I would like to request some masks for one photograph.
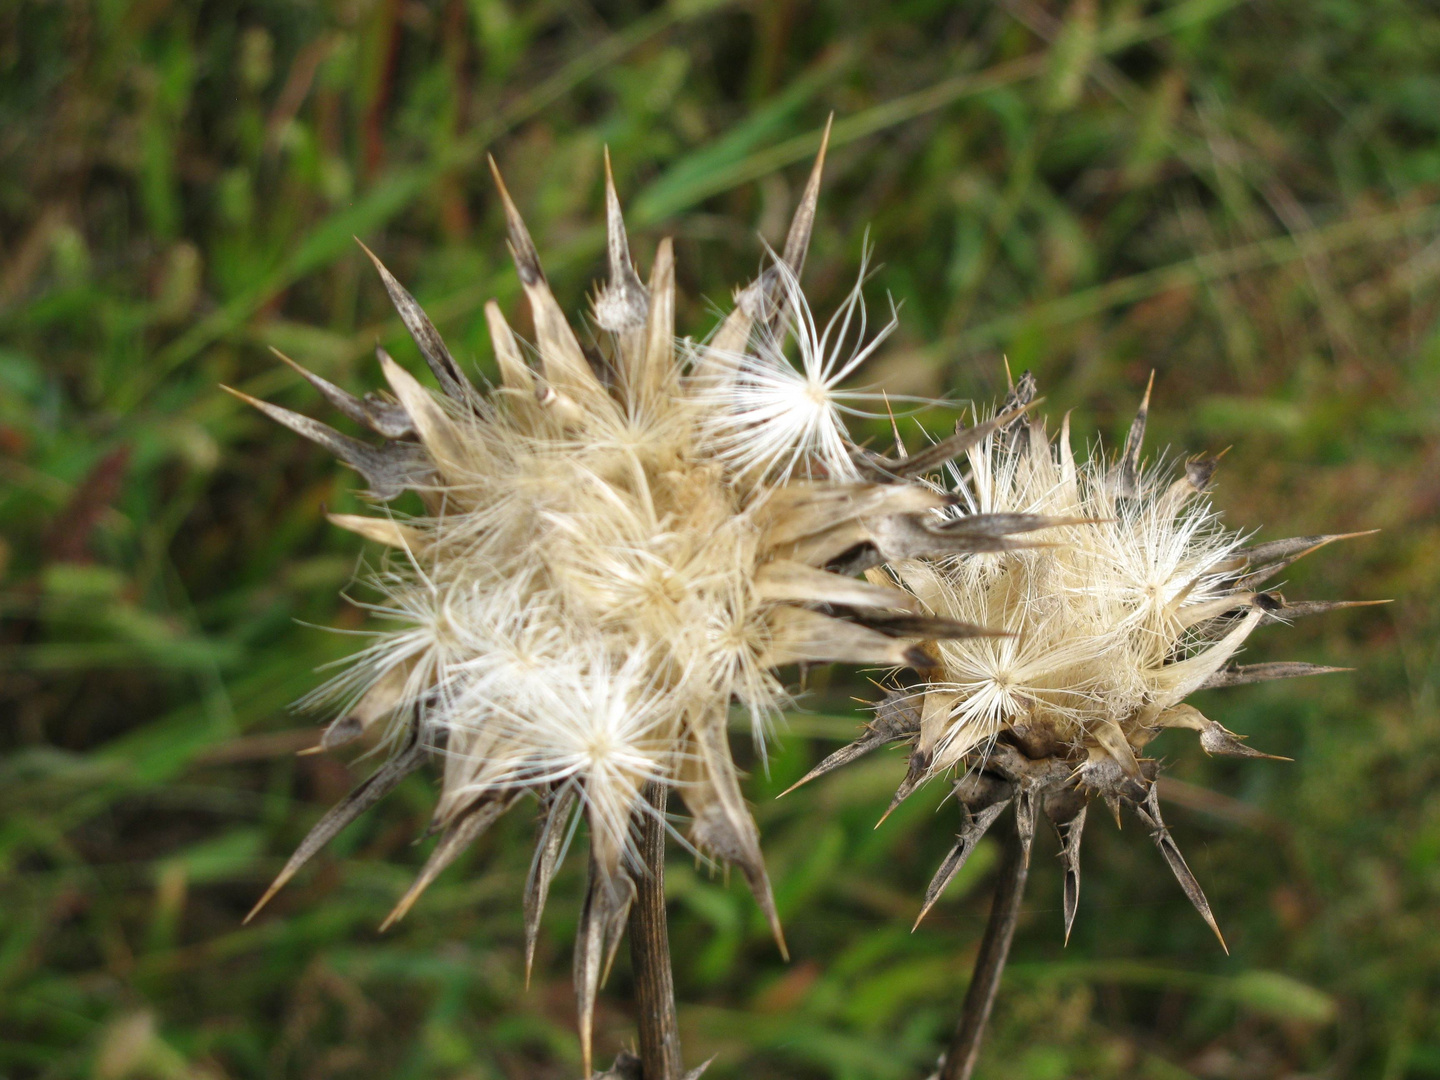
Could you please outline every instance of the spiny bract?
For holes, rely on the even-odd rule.
[[[262,900],[262,905],[331,837],[427,760],[441,763],[443,782],[433,824],[441,837],[419,878],[390,918],[401,916],[431,880],[524,792],[538,797],[542,821],[525,900],[528,967],[549,882],[580,816],[588,823],[591,868],[574,963],[588,1076],[592,1001],[619,940],[634,892],[632,832],[652,784],[676,789],[692,816],[688,841],[705,854],[739,865],[780,939],[758,841],[727,745],[727,713],[738,701],[759,729],[787,701],[776,667],[834,661],[893,668],[927,661],[916,642],[982,633],[967,623],[915,615],[912,595],[852,576],[885,560],[973,550],[979,534],[936,516],[953,498],[909,477],[985,437],[998,422],[971,430],[913,460],[876,459],[851,444],[841,418],[846,395],[836,386],[867,352],[858,289],[824,330],[813,323],[798,285],[820,185],[823,145],[780,257],[748,288],[706,344],[676,343],[673,248],[661,242],[647,285],[636,274],[607,163],[608,280],[593,297],[599,347],[581,346],[548,287],[530,237],[496,172],[516,265],[534,317],[533,365],[493,301],[486,309],[502,384],[487,396],[471,385],[414,299],[375,261],[391,298],[445,393],[436,397],[382,351],[379,358],[393,397],[355,396],[298,369],[339,411],[388,440],[378,447],[271,404],[246,399],[279,422],[322,444],[364,475],[377,501],[415,490],[426,508],[418,517],[332,515],[332,521],[393,549],[371,581],[381,596],[372,613],[390,624],[320,696],[341,705],[321,747],[345,745],[375,726],[393,752],[388,761],[316,825]],[[1008,517],[993,524],[1003,532],[1032,526]],[[786,358],[787,336],[798,341],[799,367]]]
[[[1183,700],[1197,690],[1339,670],[1294,662],[1235,666],[1231,660],[1257,626],[1349,605],[1342,603],[1293,603],[1260,587],[1297,559],[1341,536],[1312,536],[1250,546],[1243,535],[1223,527],[1206,494],[1218,461],[1193,458],[1178,469],[1143,466],[1140,456],[1149,402],[1148,392],[1117,463],[1109,466],[1098,452],[1080,463],[1071,450],[1068,415],[1053,445],[1040,419],[1015,419],[969,449],[940,488],[957,497],[956,520],[1001,522],[1011,513],[1056,523],[1039,544],[896,562],[871,579],[898,583],[934,615],[990,626],[1008,634],[935,642],[923,684],[890,692],[865,736],[823,761],[802,783],[893,740],[911,742],[909,768],[890,810],[927,780],[951,774],[964,819],[958,841],[928,888],[920,916],[928,912],[1002,810],[1012,803],[1026,860],[1038,810],[1043,809],[1060,834],[1065,879],[1064,916],[1067,939],[1078,901],[1080,838],[1090,797],[1103,796],[1118,819],[1122,802],[1139,814],[1193,904],[1219,936],[1208,903],[1162,821],[1155,783],[1157,763],[1141,756],[1146,744],[1165,728],[1192,728],[1207,753],[1267,758]],[[1035,383],[1027,373],[1006,403],[1007,410],[1033,401]]]

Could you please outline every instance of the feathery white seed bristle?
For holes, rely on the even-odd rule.
[[[928,689],[945,703],[942,728],[927,735],[935,751],[931,772],[942,772],[1010,726],[1049,732],[1059,745],[1093,743],[1095,733],[1113,722],[1128,730],[1142,711],[1173,705],[1178,687],[1199,681],[1184,674],[1186,666],[1218,668],[1241,645],[1256,621],[1246,618],[1238,626],[1218,617],[1247,600],[1226,575],[1244,537],[1222,527],[1205,494],[1191,490],[1177,494],[1164,466],[1140,470],[1135,497],[1118,496],[1098,445],[1085,463],[1074,461],[1067,432],[1052,446],[1038,420],[1016,431],[993,436],[969,450],[964,468],[952,468],[951,479],[962,506],[949,514],[957,522],[972,514],[1035,514],[1086,521],[1045,532],[1047,547],[953,556],[936,562],[905,562],[893,568],[899,581],[937,615],[1012,631],[1012,638],[982,637],[938,642],[941,664]]]
[[[897,326],[894,315],[874,336],[867,339],[868,320],[862,292],[865,270],[839,309],[821,330],[796,279],[782,261],[773,267],[780,277],[784,321],[778,330],[764,324],[755,331],[751,352],[722,354],[703,345],[698,348],[711,374],[699,377],[699,397],[706,409],[705,430],[719,457],[741,474],[768,476],[783,481],[796,473],[848,480],[857,478],[844,416],[875,416],[850,403],[881,400],[879,395],[843,387]],[[793,338],[798,354],[798,367],[786,355],[786,342]]]

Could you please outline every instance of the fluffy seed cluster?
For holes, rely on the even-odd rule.
[[[1044,810],[1059,831],[1066,877],[1065,924],[1068,937],[1078,899],[1080,839],[1087,803],[1098,794],[1116,814],[1127,804],[1143,819],[1201,916],[1219,933],[1208,904],[1162,821],[1154,782],[1158,763],[1142,757],[1147,744],[1166,727],[1192,729],[1207,753],[1267,758],[1183,700],[1201,689],[1339,670],[1298,663],[1234,666],[1232,658],[1259,625],[1343,607],[1344,603],[1293,603],[1261,587],[1295,560],[1341,536],[1312,536],[1256,545],[1222,525],[1206,494],[1218,462],[1209,457],[1147,468],[1140,458],[1149,402],[1148,391],[1118,461],[1110,464],[1099,451],[1080,461],[1072,450],[1068,416],[1052,442],[1041,419],[1015,417],[950,465],[942,487],[957,503],[945,517],[1002,521],[1011,515],[1048,526],[1041,541],[998,539],[992,550],[895,562],[874,578],[898,582],[928,613],[991,627],[1001,634],[935,642],[923,684],[891,693],[863,738],[826,759],[806,781],[889,741],[910,742],[909,768],[890,809],[930,779],[952,775],[964,818],[959,840],[927,891],[922,919],[1003,809],[1012,804],[1027,858],[1037,810]],[[1007,415],[1034,402],[1035,383],[1027,373],[1005,405]]]
[[[357,397],[296,367],[338,410],[385,440],[378,446],[268,403],[247,399],[270,417],[323,445],[361,473],[377,503],[413,490],[425,507],[420,515],[331,516],[333,521],[385,546],[389,553],[370,581],[381,597],[371,607],[382,628],[318,700],[341,703],[321,748],[342,746],[376,729],[392,756],[315,827],[261,901],[262,905],[329,839],[411,772],[433,760],[444,777],[432,827],[441,834],[431,858],[390,919],[400,917],[441,870],[524,793],[539,799],[542,821],[525,900],[529,955],[551,878],[581,819],[590,840],[589,884],[574,961],[587,1072],[591,1008],[634,898],[633,832],[641,814],[656,814],[656,789],[677,791],[690,815],[688,844],[740,867],[780,938],[754,823],[741,794],[726,735],[732,702],[744,707],[758,732],[787,699],[777,667],[837,661],[890,669],[931,662],[919,641],[963,638],[982,632],[965,621],[918,614],[913,594],[855,576],[888,560],[980,550],[1008,531],[1033,527],[1024,515],[939,517],[954,497],[911,478],[989,436],[1000,418],[908,460],[878,459],[854,447],[845,431],[843,382],[870,351],[858,289],[824,328],[812,319],[798,285],[818,195],[823,148],[779,258],[737,297],[735,308],[703,346],[675,339],[675,266],[670,241],[661,242],[647,284],[635,271],[607,163],[608,279],[593,296],[597,345],[581,345],[548,287],[535,248],[497,173],[517,269],[531,308],[536,341],[523,347],[493,302],[486,307],[501,383],[487,394],[473,387],[410,294],[375,260],[389,295],[444,392],[435,395],[382,351],[379,358],[391,394]]]
[[[1312,536],[1256,545],[1221,524],[1207,497],[1215,459],[1147,467],[1141,458],[1149,391],[1116,462],[1073,454],[1067,420],[1054,440],[1030,413],[1036,388],[1027,374],[996,414],[915,453],[886,458],[854,445],[844,423],[858,397],[843,387],[889,330],[868,337],[859,285],[826,325],[814,321],[799,285],[825,158],[823,144],[783,248],[704,343],[675,338],[675,265],[670,241],[661,242],[646,282],[636,273],[606,158],[607,279],[593,295],[593,339],[577,337],[549,289],[530,235],[496,172],[516,267],[532,313],[535,342],[521,343],[493,301],[486,308],[501,383],[483,393],[470,382],[412,296],[374,259],[390,297],[441,389],[435,394],[380,350],[388,392],[357,397],[292,363],[333,407],[382,441],[353,438],[306,416],[238,394],[273,419],[330,450],[364,477],[379,514],[331,516],[387,552],[369,579],[377,628],[352,664],[311,699],[336,711],[318,750],[367,741],[389,753],[383,764],[315,825],[256,907],[257,912],[327,841],[416,770],[433,763],[443,778],[431,828],[440,840],[386,924],[402,916],[440,872],[522,796],[538,800],[540,825],[525,897],[527,972],[552,875],[582,825],[589,841],[588,880],[573,964],[587,1076],[594,998],[618,946],[636,890],[638,823],[663,821],[667,792],[677,793],[689,814],[687,846],[741,869],[784,950],[755,824],[742,797],[727,733],[732,708],[747,714],[763,748],[768,721],[789,702],[779,668],[830,662],[919,671],[919,682],[890,690],[862,738],[823,761],[802,783],[891,741],[910,744],[909,767],[891,809],[929,779],[949,778],[962,814],[961,834],[925,894],[922,919],[1004,808],[1012,806],[1025,861],[1041,810],[1061,836],[1066,937],[1078,904],[1080,840],[1093,797],[1138,814],[1189,897],[1218,935],[1208,903],[1163,822],[1148,743],[1167,727],[1194,729],[1207,753],[1265,757],[1184,701],[1195,690],[1336,670],[1305,664],[1234,665],[1233,657],[1258,626],[1347,605],[1291,602],[1262,587],[1298,558],[1340,536]],[[424,509],[408,516],[384,505],[409,491]]]

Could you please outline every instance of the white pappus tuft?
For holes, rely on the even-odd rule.
[[[747,352],[727,352],[711,344],[699,346],[701,378],[699,397],[706,407],[704,430],[719,456],[740,473],[788,477],[800,468],[808,477],[817,469],[832,479],[857,479],[844,415],[871,416],[849,403],[878,399],[878,394],[844,389],[844,385],[875,352],[897,325],[896,314],[872,337],[867,337],[868,321],[862,288],[867,275],[868,250],[855,286],[823,329],[818,325],[794,273],[779,259],[774,266],[780,289],[779,309],[772,320],[762,321]],[[796,342],[798,367],[786,356],[786,343]]]
[[[928,615],[994,628],[1007,636],[973,636],[926,643],[931,659],[922,682],[890,691],[867,734],[815,767],[803,783],[890,741],[910,743],[909,768],[890,810],[929,780],[949,775],[965,821],[957,844],[928,888],[920,917],[930,910],[1003,807],[1012,805],[1026,862],[1037,815],[1043,810],[1062,836],[1067,938],[1078,902],[1080,836],[1089,799],[1101,796],[1117,816],[1123,804],[1138,814],[1192,902],[1219,936],[1208,903],[1161,819],[1155,780],[1159,763],[1143,756],[1146,745],[1166,727],[1195,730],[1206,753],[1268,758],[1183,700],[1200,689],[1339,670],[1300,663],[1235,665],[1232,659],[1260,625],[1347,606],[1343,603],[1293,603],[1261,586],[1297,559],[1341,536],[1311,536],[1258,545],[1223,525],[1207,494],[1218,459],[1194,458],[1175,468],[1141,461],[1149,391],[1117,460],[1108,462],[1097,446],[1083,461],[1071,449],[1068,416],[1053,443],[1042,420],[1019,415],[1034,401],[1034,380],[1026,374],[998,417],[967,431],[978,432],[938,486],[955,504],[935,513],[943,530],[987,535],[981,522],[1003,523],[1008,532],[969,552],[897,560],[868,572],[874,581],[903,587]],[[1038,539],[1014,535],[1034,528]]]

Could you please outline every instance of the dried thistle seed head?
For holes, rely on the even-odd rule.
[[[263,899],[262,904],[331,836],[423,763],[433,759],[444,773],[433,826],[442,836],[420,878],[391,918],[400,917],[434,876],[524,792],[540,799],[542,823],[525,901],[530,949],[549,885],[578,815],[588,823],[590,879],[574,961],[587,1059],[590,1009],[634,895],[633,833],[649,783],[675,787],[691,814],[690,843],[718,859],[738,863],[780,938],[758,840],[728,747],[727,714],[733,701],[748,709],[758,733],[788,698],[775,670],[788,664],[840,661],[888,669],[929,661],[915,645],[923,636],[980,634],[979,628],[932,618],[916,624],[906,592],[846,576],[890,557],[969,549],[933,527],[932,512],[951,500],[931,487],[863,470],[841,420],[838,384],[866,349],[844,345],[861,323],[857,292],[828,334],[817,331],[797,285],[820,183],[818,160],[779,261],[748,287],[707,345],[676,348],[673,248],[662,241],[645,285],[636,272],[607,168],[608,277],[593,299],[603,352],[583,349],[550,291],[526,226],[500,182],[512,249],[536,328],[532,364],[495,303],[486,307],[502,383],[487,395],[473,388],[412,296],[375,260],[384,284],[445,394],[434,394],[382,352],[379,360],[392,396],[359,398],[304,372],[330,403],[386,440],[375,446],[273,405],[247,399],[275,419],[330,449],[364,476],[376,501],[418,492],[424,515],[333,516],[333,521],[391,549],[370,582],[382,597],[371,606],[380,627],[349,668],[311,699],[340,708],[321,745],[340,746],[375,728],[394,752],[387,763],[318,824]],[[786,334],[799,339],[799,368],[783,349]]]
[[[1149,390],[1117,460],[1109,463],[1098,450],[1082,461],[1072,452],[1068,416],[1053,443],[1041,420],[1007,415],[1034,398],[1034,382],[1028,376],[1013,390],[1002,419],[956,435],[968,444],[941,487],[959,505],[936,513],[942,532],[983,535],[998,521],[1012,534],[1036,525],[1035,534],[964,554],[896,561],[873,580],[902,585],[928,614],[1008,631],[1009,635],[940,640],[927,645],[935,660],[920,687],[892,692],[865,737],[820,764],[807,780],[889,741],[910,741],[909,769],[891,809],[927,780],[951,775],[965,817],[959,841],[927,892],[922,918],[1003,808],[1012,804],[1026,850],[1038,811],[1045,811],[1061,836],[1066,877],[1065,916],[1067,938],[1078,898],[1080,837],[1088,800],[1099,794],[1117,814],[1126,803],[1144,820],[1166,860],[1207,922],[1216,928],[1210,909],[1161,819],[1154,781],[1158,763],[1143,757],[1146,745],[1166,727],[1194,729],[1206,753],[1268,758],[1183,700],[1199,689],[1338,670],[1304,664],[1234,665],[1231,660],[1258,626],[1348,605],[1289,602],[1262,587],[1297,558],[1342,536],[1316,536],[1256,545],[1222,524],[1206,493],[1217,461],[1195,458],[1178,467],[1146,466],[1141,459]]]

